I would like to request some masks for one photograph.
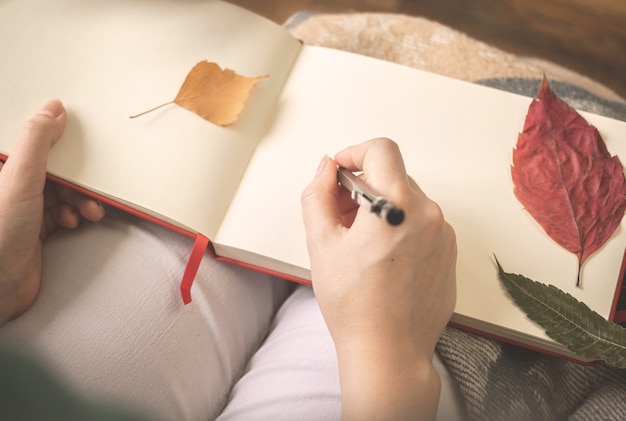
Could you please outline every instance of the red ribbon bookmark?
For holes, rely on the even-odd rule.
[[[181,295],[184,305],[188,304],[192,301],[191,294],[191,288],[194,281],[203,256],[209,245],[209,239],[201,234],[197,234],[195,240],[180,286]]]

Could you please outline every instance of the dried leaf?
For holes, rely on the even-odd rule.
[[[194,66],[187,76],[174,100],[137,115],[130,117],[135,118],[167,105],[174,103],[186,109],[195,113],[206,120],[220,126],[227,126],[234,123],[245,106],[251,91],[256,84],[269,76],[253,77],[247,77],[239,75],[229,69],[222,70],[216,63],[201,61]]]
[[[587,123],[583,117],[556,96],[550,89],[545,76],[537,97],[530,105],[524,127],[513,153],[513,163],[511,170],[515,196],[551,238],[564,248],[577,255],[579,272],[586,259],[609,239],[619,225],[626,207],[626,181],[622,165],[618,157],[611,157],[597,129]]]
[[[547,335],[581,357],[593,360],[605,361],[609,365],[621,368],[626,368],[626,329],[617,324],[607,320],[570,295],[551,285],[546,285],[517,274],[507,273],[496,259],[500,279],[514,301],[530,318],[545,330]]]

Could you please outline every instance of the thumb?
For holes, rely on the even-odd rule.
[[[322,242],[336,227],[341,225],[341,218],[338,204],[339,192],[337,180],[336,164],[331,158],[325,155],[319,165],[316,176],[303,192],[301,199],[302,212],[308,246],[315,243]]]
[[[0,181],[6,193],[12,195],[16,194],[22,195],[41,194],[45,183],[46,165],[48,154],[53,145],[57,142],[64,130],[67,118],[67,114],[61,102],[57,100],[53,100],[44,105],[33,117],[24,124],[13,147],[10,155],[2,169]]]

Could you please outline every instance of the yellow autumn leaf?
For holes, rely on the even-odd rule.
[[[256,84],[269,76],[251,77],[242,76],[229,69],[223,69],[215,63],[206,61],[201,61],[194,66],[187,76],[174,100],[158,106],[145,112],[130,117],[135,118],[170,104],[176,104],[196,114],[209,122],[222,126],[227,126],[236,122],[239,115],[246,105],[251,91]]]

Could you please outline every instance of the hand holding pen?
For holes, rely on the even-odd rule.
[[[440,208],[426,196],[406,172],[403,160],[397,145],[388,139],[376,139],[346,149],[336,154],[334,158],[324,157],[313,180],[302,194],[303,215],[311,266],[313,287],[323,315],[335,343],[339,362],[342,391],[342,412],[346,419],[411,419],[417,414],[434,415],[440,385],[439,378],[431,364],[436,343],[451,316],[455,303],[455,279],[456,245],[454,232],[444,219]],[[370,212],[371,204],[359,205],[348,190],[337,184],[337,166],[354,172],[362,171],[358,182],[402,209],[404,216],[402,224],[393,226]]]
[[[337,178],[339,183],[350,192],[351,198],[359,204],[378,216],[387,221],[390,225],[395,226],[401,224],[404,219],[404,211],[388,199],[373,192],[361,179],[346,168],[340,167],[337,170]]]

